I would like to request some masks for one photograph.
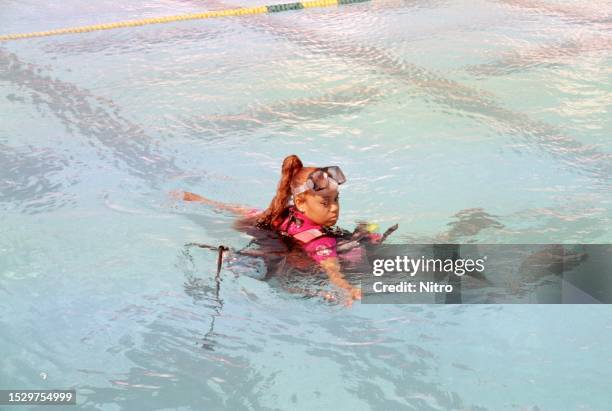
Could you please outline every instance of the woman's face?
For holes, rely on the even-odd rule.
[[[339,201],[339,194],[337,189],[327,189],[316,193],[309,191],[299,196],[296,200],[296,208],[303,213],[316,224],[324,226],[331,226],[335,225],[338,219],[340,210]]]

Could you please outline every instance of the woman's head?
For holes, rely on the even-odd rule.
[[[333,188],[317,192],[309,191],[299,194],[294,199],[296,209],[304,214],[316,224],[326,226],[332,226],[336,224],[340,210],[338,188]]]
[[[312,173],[318,169],[314,167],[304,167],[298,156],[290,155],[283,160],[281,175],[276,194],[269,206],[258,220],[258,225],[270,226],[279,220],[285,217],[287,208],[293,192],[302,187]],[[314,222],[321,225],[330,226],[335,224],[339,215],[339,206],[337,185],[332,185],[326,189],[317,191],[307,190],[293,196],[294,203],[297,209]]]

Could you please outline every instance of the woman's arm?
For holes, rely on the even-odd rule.
[[[228,211],[242,217],[251,216],[255,210],[255,209],[235,204],[224,203],[204,197],[194,193],[180,190],[175,190],[170,192],[170,195],[174,198],[185,201],[196,202],[202,203],[222,211]]]
[[[347,305],[351,305],[353,300],[361,299],[361,289],[354,287],[346,280],[341,272],[340,267],[339,261],[337,257],[331,257],[325,259],[320,262],[320,264],[327,274],[332,284],[344,290],[348,295]]]
[[[336,249],[337,243],[335,237],[325,236],[321,236],[303,245],[304,251],[325,270],[332,284],[344,291],[347,295],[346,304],[351,305],[353,300],[357,299],[361,299],[361,290],[352,286],[344,277],[341,271]]]

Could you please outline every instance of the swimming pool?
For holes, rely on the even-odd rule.
[[[607,2],[499,1],[387,1],[264,15],[196,21],[0,43],[0,350],[0,388],[77,388],[79,410],[248,409],[606,410],[610,403],[609,382],[612,375],[612,311],[609,306],[459,306],[355,305],[351,310],[287,294],[265,282],[224,271],[219,301],[188,287],[186,273],[192,273],[210,285],[215,255],[199,253],[187,267],[182,245],[191,241],[240,247],[249,240],[231,229],[232,218],[206,208],[172,202],[166,193],[179,187],[219,200],[265,207],[273,194],[283,156],[296,152],[308,163],[341,165],[349,180],[342,189],[342,227],[366,218],[383,226],[400,223],[394,242],[429,242],[442,238],[479,243],[611,243],[611,204],[612,10]],[[263,4],[254,1],[210,2],[161,0],[123,4],[107,1],[94,4],[5,1],[0,19],[3,34]]]

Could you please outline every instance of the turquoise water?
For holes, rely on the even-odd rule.
[[[76,388],[80,410],[328,409],[507,410],[609,410],[612,361],[612,309],[608,306],[382,306],[357,304],[350,309],[292,295],[273,285],[224,269],[219,299],[188,283],[192,275],[213,286],[215,256],[202,250],[190,265],[181,251],[191,241],[242,247],[250,240],[230,228],[232,217],[203,207],[171,201],[169,190],[188,189],[218,200],[264,207],[273,195],[283,157],[296,152],[307,164],[340,164],[349,180],[342,190],[341,226],[349,227],[362,218],[387,226],[399,222],[393,242],[457,241],[487,243],[611,243],[612,31],[610,2],[497,1],[386,1],[270,15],[200,21],[1,43],[0,54],[0,389]],[[6,1],[0,14],[0,34],[24,32],[262,3],[177,1],[57,3]]]

